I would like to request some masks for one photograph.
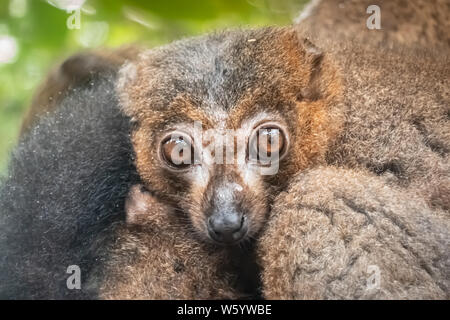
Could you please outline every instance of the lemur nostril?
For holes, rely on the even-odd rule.
[[[209,234],[212,239],[218,242],[225,243],[229,244],[234,243],[244,238],[247,233],[247,227],[245,223],[246,219],[243,215],[235,213],[230,214],[220,214],[209,216],[207,225]]]

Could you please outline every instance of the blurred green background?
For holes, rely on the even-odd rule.
[[[9,152],[16,142],[22,117],[30,102],[33,91],[52,66],[60,62],[73,53],[87,48],[100,47],[116,47],[123,44],[136,42],[150,47],[166,43],[179,38],[208,32],[219,29],[237,27],[290,24],[293,19],[301,10],[306,0],[228,0],[190,1],[180,0],[150,1],[128,0],[121,1],[103,0],[0,0],[0,173],[5,172]]]

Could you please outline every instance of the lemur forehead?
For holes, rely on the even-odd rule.
[[[168,122],[167,125],[166,130],[180,130],[187,133],[195,135],[201,132],[208,131],[213,135],[223,135],[230,134],[230,130],[236,134],[241,135],[248,135],[259,125],[265,122],[275,122],[282,126],[286,126],[286,121],[280,113],[263,111],[252,114],[245,118],[241,118],[239,123],[233,123],[234,115],[227,113],[219,117],[214,119],[216,121],[210,121],[205,126],[205,123],[194,118],[181,122]]]
[[[259,30],[226,32],[207,36],[182,40],[159,48],[150,50],[142,54],[138,62],[138,77],[137,81],[146,98],[157,97],[159,108],[163,108],[181,92],[203,102],[201,108],[211,108],[217,117],[225,117],[225,113],[219,114],[218,110],[228,111],[237,105],[238,101],[256,89],[265,86],[269,92],[279,81],[287,81],[289,70],[283,70],[286,64],[286,58],[282,57],[281,41],[277,35],[284,36],[285,32],[279,29],[274,29],[269,32]],[[133,74],[133,69],[129,67],[128,74]],[[151,108],[158,108],[157,102]],[[278,66],[270,69],[270,65]],[[275,53],[280,49],[280,54]],[[273,71],[268,73],[269,69]]]

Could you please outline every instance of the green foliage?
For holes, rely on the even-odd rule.
[[[149,46],[159,45],[182,37],[199,34],[219,29],[237,27],[289,24],[304,4],[305,0],[210,0],[206,1],[168,0],[164,1],[150,0],[126,0],[122,1],[104,0],[86,0],[80,15],[80,29],[69,29],[66,23],[68,18],[73,15],[42,0],[0,0],[0,37],[6,35],[14,37],[17,42],[19,50],[14,62],[0,65],[0,172],[4,172],[6,166],[8,152],[15,143],[22,116],[28,105],[32,94],[37,85],[45,76],[50,67],[76,51],[98,46],[114,47],[128,43],[137,42]],[[53,4],[59,0],[52,0]]]

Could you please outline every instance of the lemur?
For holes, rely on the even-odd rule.
[[[289,176],[313,163],[322,161],[329,136],[337,130],[337,122],[331,123],[325,108],[339,93],[339,81],[332,66],[325,71],[319,71],[319,66],[326,63],[315,46],[306,40],[299,39],[291,29],[266,29],[221,33],[199,38],[189,39],[138,54],[137,50],[125,50],[127,63],[120,72],[117,90],[122,100],[122,109],[131,117],[133,125],[132,136],[138,170],[143,184],[159,200],[189,214],[195,231],[204,239],[226,244],[254,236],[262,226],[272,198],[286,185]],[[63,63],[38,91],[34,101],[54,100],[54,83],[61,82],[58,78],[73,79],[71,86],[75,87],[88,82],[92,74],[101,74],[118,67],[113,63],[108,64],[108,57],[124,56],[122,49],[118,54],[100,55],[94,53],[75,56]],[[174,165],[171,153],[175,145],[186,144],[192,156],[207,156],[204,149],[226,135],[230,129],[236,130],[234,139],[242,139],[244,144],[238,147],[238,141],[233,141],[233,151],[237,147],[247,162],[239,165],[233,157],[233,164],[214,163],[215,159],[207,159],[211,164]],[[278,156],[274,174],[261,174],[259,161],[248,161],[249,152],[255,148]],[[319,72],[333,82],[329,87],[321,86]],[[32,122],[40,113],[31,110],[24,124]],[[214,128],[213,137],[203,137],[203,141],[197,141],[203,133]],[[73,89],[68,85],[57,93],[62,96]],[[202,125],[202,132],[193,132],[196,121]],[[147,96],[145,101],[134,102],[130,99],[140,99],[139,94]],[[228,228],[237,228],[242,232],[227,234]],[[173,132],[180,134],[179,141],[170,139]],[[81,64],[85,67],[73,73]]]
[[[290,176],[307,167],[325,161],[325,154],[330,137],[338,130],[339,121],[332,119],[329,107],[337,103],[341,85],[335,69],[310,41],[297,37],[296,32],[288,28],[267,28],[263,29],[218,33],[203,37],[178,41],[167,46],[143,52],[138,59],[125,65],[120,71],[117,88],[123,110],[133,122],[132,141],[136,154],[136,166],[144,186],[159,199],[187,215],[194,230],[203,240],[226,244],[232,244],[257,235],[264,223],[274,197],[286,186]],[[253,160],[251,149],[277,155],[275,171],[267,174],[260,168],[267,165],[259,155]],[[231,138],[231,161],[217,158],[228,156],[226,148],[217,142],[231,130],[235,133]],[[212,144],[215,152],[212,156],[206,151]],[[203,133],[208,130],[214,132],[209,139]],[[174,148],[180,148],[181,154],[174,152]],[[201,128],[197,129],[195,123],[201,124]]]

